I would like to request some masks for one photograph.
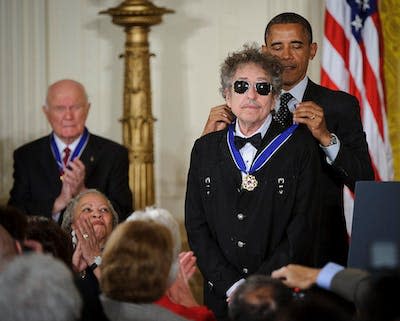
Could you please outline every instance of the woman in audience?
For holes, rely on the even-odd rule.
[[[95,320],[97,321],[106,320],[99,298],[100,290],[98,281],[100,276],[101,255],[106,242],[112,231],[118,225],[118,216],[111,203],[104,194],[94,189],[89,189],[81,193],[71,200],[64,213],[62,227],[72,238],[74,249],[72,260],[74,270],[80,274],[80,278],[77,281],[77,285],[81,293],[84,303],[82,314],[82,320]]]
[[[180,252],[181,248],[181,241],[179,225],[176,219],[165,209],[153,207],[148,207],[143,211],[136,211],[127,218],[127,221],[133,221],[137,220],[146,221],[153,221],[167,227],[172,236],[173,244],[173,261],[170,270],[168,288],[166,292],[156,303],[165,308],[170,310],[179,315],[190,320],[201,321],[216,321],[215,317],[212,311],[205,306],[200,306],[195,299],[189,285],[188,281],[195,271],[195,264],[196,260],[192,252]]]
[[[111,203],[104,194],[94,189],[88,189],[71,200],[64,213],[62,227],[66,232],[71,234],[74,247],[74,251],[72,261],[74,269],[81,274],[84,279],[88,273],[93,274],[99,279],[100,274],[101,254],[107,240],[115,226],[118,224],[118,216]]]
[[[173,257],[173,247],[171,234],[166,227],[154,222],[144,221],[133,221],[120,224],[115,230],[109,239],[103,253],[103,261],[100,282],[102,293],[101,297],[106,315],[112,321],[152,321],[156,320],[171,321],[180,321],[185,320],[177,315],[153,303],[163,295],[167,289],[169,274]]]

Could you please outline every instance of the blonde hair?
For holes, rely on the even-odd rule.
[[[115,300],[138,303],[146,303],[153,302],[161,297],[165,292],[167,288],[167,282],[172,260],[172,239],[171,234],[166,227],[157,223],[148,221],[131,221],[120,224],[111,235],[103,252],[103,257],[101,273],[100,286],[103,293],[108,297]]]

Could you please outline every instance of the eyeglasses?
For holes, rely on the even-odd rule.
[[[243,80],[238,80],[234,82],[233,87],[235,92],[239,94],[244,94],[249,89],[251,85],[254,86],[258,94],[261,95],[265,96],[269,94],[270,93],[272,89],[272,85],[270,83],[266,82],[258,82],[251,84],[250,82]]]

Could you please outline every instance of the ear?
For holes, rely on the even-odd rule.
[[[262,45],[261,50],[263,54],[268,54],[269,52],[268,47],[266,45]]]
[[[315,42],[311,44],[310,47],[310,60],[312,60],[315,56],[317,52],[318,47],[317,42],[316,44]]]
[[[229,89],[225,89],[224,91],[225,97],[226,105],[231,108],[231,91]]]
[[[46,117],[49,118],[49,110],[48,106],[44,105],[42,106],[42,110]]]

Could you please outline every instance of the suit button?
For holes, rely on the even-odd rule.
[[[238,247],[242,248],[243,247],[245,246],[245,242],[239,241],[237,243]]]
[[[243,273],[248,274],[248,269],[246,268],[244,268],[242,269]]]
[[[243,220],[245,216],[243,215],[245,214],[240,213],[238,214],[237,215],[238,220]]]

